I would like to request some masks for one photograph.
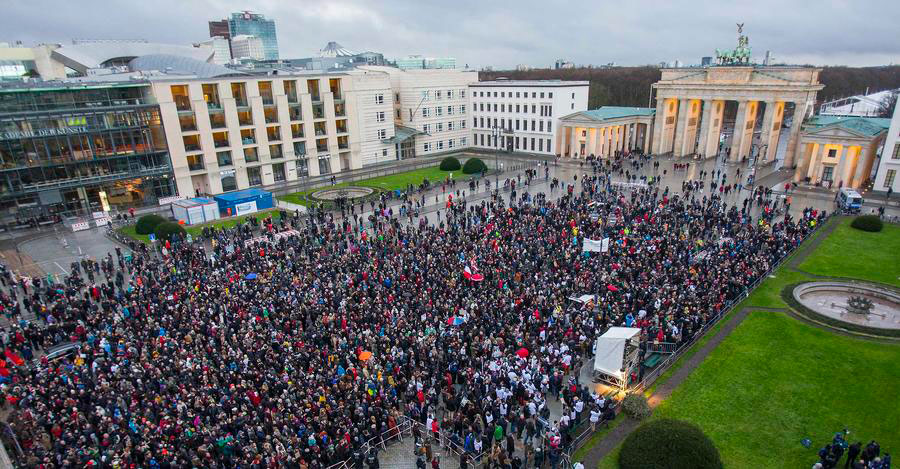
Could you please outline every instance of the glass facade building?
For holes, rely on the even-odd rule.
[[[76,215],[105,210],[120,209],[157,203],[157,199],[177,194],[171,176],[171,164],[158,106],[152,97],[150,83],[73,84],[54,82],[0,86],[0,216]]]
[[[247,11],[232,14],[229,22],[230,38],[240,35],[246,35],[258,37],[262,40],[265,60],[277,60],[279,57],[278,45],[274,20],[267,20],[264,15],[251,13]]]

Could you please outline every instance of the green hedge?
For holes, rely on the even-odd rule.
[[[147,235],[154,232],[157,226],[166,221],[163,217],[155,214],[143,215],[137,220],[135,228],[135,233],[142,235]]]
[[[638,392],[627,394],[622,403],[622,409],[628,416],[637,420],[642,420],[650,416],[652,412],[647,399],[643,393]]]
[[[721,469],[723,465],[719,452],[709,438],[695,424],[673,419],[657,419],[641,425],[626,438],[622,445],[619,457],[619,469]]]
[[[154,231],[156,238],[161,241],[171,240],[173,236],[177,234],[180,238],[184,238],[186,234],[184,227],[177,223],[173,222],[165,222],[158,225]]]
[[[851,227],[868,232],[880,232],[883,228],[883,222],[877,215],[863,215],[855,218],[851,223]]]
[[[464,174],[475,174],[487,171],[487,166],[481,159],[477,158],[469,158],[466,162],[462,169]]]
[[[453,157],[445,157],[441,162],[439,168],[443,171],[453,171],[460,170],[462,166],[460,162],[457,158]]]

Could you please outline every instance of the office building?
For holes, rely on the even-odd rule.
[[[231,38],[230,31],[229,21],[226,19],[218,21],[208,21],[209,31],[209,37],[222,37],[228,40]]]
[[[391,87],[387,73],[351,71],[333,74],[224,75],[220,74],[193,77],[165,76],[152,78],[152,85],[159,104],[172,158],[173,171],[179,195],[191,197],[201,194],[214,194],[253,187],[273,186],[304,178],[360,168],[366,165],[395,159],[394,146],[389,140],[395,135],[391,118]]]
[[[900,173],[900,105],[895,105],[892,118],[890,122],[889,127],[878,164],[874,182],[873,190],[878,191],[888,191],[890,188],[894,194],[900,192],[900,178],[897,173]]]
[[[278,60],[279,54],[275,25],[274,20],[267,20],[264,15],[252,13],[248,11],[242,11],[244,12],[232,13],[229,23],[229,30],[232,43],[232,53],[234,57],[239,57],[234,49],[235,47],[234,41],[236,36],[243,35],[258,37],[262,42],[264,60]]]
[[[393,121],[397,126],[395,130],[397,137],[393,140],[400,159],[404,159],[457,150],[470,146],[469,111],[469,85],[477,81],[477,73],[451,69],[443,70],[404,70],[393,67],[361,66],[358,70],[379,71],[389,74],[393,97]]]
[[[419,55],[411,55],[406,57],[396,59],[395,63],[397,67],[403,70],[426,69],[456,69],[456,59],[447,57],[443,58],[438,58],[426,57]]]
[[[207,40],[198,44],[201,46],[208,47],[213,50],[213,56],[210,62],[219,65],[224,65],[230,63],[232,58],[231,49],[229,40],[223,37],[211,37]]]
[[[170,176],[171,166],[159,111],[147,82],[131,80],[126,82],[88,83],[46,82],[8,83],[0,86],[0,212],[27,216],[49,214],[71,215],[144,205],[155,205],[159,198],[175,195],[175,187]]]
[[[265,60],[265,52],[263,42],[261,38],[249,35],[239,35],[232,37],[231,42],[232,54],[233,58],[238,59]]]
[[[548,154],[556,154],[554,142],[557,138],[560,117],[587,110],[589,81],[539,80],[496,80],[478,82],[470,85],[473,147],[478,148]]]

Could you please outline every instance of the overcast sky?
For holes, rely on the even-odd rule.
[[[767,49],[773,52],[778,62],[862,66],[900,63],[900,0],[813,1],[801,0],[659,0],[515,0],[243,0],[4,0],[0,9],[0,41],[20,40],[29,45],[40,43],[67,43],[73,38],[108,39],[145,39],[158,42],[187,43],[200,41],[208,36],[207,20],[224,19],[230,12],[248,9],[275,19],[281,58],[299,58],[314,55],[329,41],[336,41],[353,51],[374,50],[390,58],[411,54],[457,57],[459,66],[510,68],[520,64],[547,68],[559,57],[580,64],[604,64],[635,65],[680,60],[686,64],[698,63],[702,56],[713,55],[715,48],[733,48],[736,43],[736,22],[743,22],[755,58],[761,60]]]

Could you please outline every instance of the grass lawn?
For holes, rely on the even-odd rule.
[[[799,445],[801,439],[810,437],[815,445],[823,445],[831,432],[849,428],[853,439],[875,438],[889,451],[900,449],[900,431],[889,429],[887,422],[900,421],[900,408],[893,397],[900,386],[900,346],[879,344],[846,337],[805,325],[781,313],[753,312],[658,409],[654,417],[684,418],[703,427],[719,446],[728,467],[798,467],[815,462],[816,453]],[[815,274],[858,278],[900,286],[900,225],[887,225],[880,233],[867,233],[848,227],[852,217],[830,220],[839,226],[800,264],[799,269]],[[733,310],[749,307],[787,308],[779,295],[786,285],[816,279],[803,273],[792,271],[784,264]],[[664,382],[726,323],[725,317],[655,382],[649,392]],[[600,462],[599,468],[616,468],[619,452],[618,447]],[[786,459],[777,461],[764,459],[776,456]],[[875,366],[878,372],[867,373]],[[592,446],[593,437],[585,448]]]
[[[900,345],[888,345],[842,336],[801,323],[781,313],[753,312],[707,358],[670,397],[657,408],[653,418],[669,417],[687,420],[699,425],[712,439],[720,451],[727,467],[809,467],[816,461],[816,451],[831,439],[834,432],[849,428],[852,441],[878,439],[885,451],[896,452],[900,447],[900,410],[896,398],[900,390]],[[799,443],[804,437],[813,440],[813,449],[806,449]]]
[[[886,224],[881,232],[873,233],[866,232],[850,227],[852,219],[848,217],[840,221],[840,224],[818,248],[815,253],[807,258],[798,266],[801,270],[822,275],[855,278],[900,286],[900,226],[893,224]]]
[[[307,197],[314,192],[331,187],[357,186],[377,188],[383,191],[406,188],[409,184],[418,185],[426,179],[433,182],[442,181],[452,174],[453,178],[460,179],[464,177],[462,170],[450,171],[441,171],[438,166],[425,168],[357,181],[339,183],[334,186],[325,186],[314,189],[278,196],[277,198],[284,201],[300,205],[307,205]]]
[[[275,209],[270,209],[245,216],[233,217],[227,219],[209,223],[190,226],[185,226],[186,232],[194,236],[200,235],[204,227],[213,227],[217,229],[221,229],[230,228],[242,222],[251,217],[254,217],[260,220],[270,216],[274,219],[280,219],[280,211]],[[148,235],[141,235],[136,233],[135,229],[135,225],[129,225],[117,229],[120,233],[138,241],[146,243],[150,242]]]

